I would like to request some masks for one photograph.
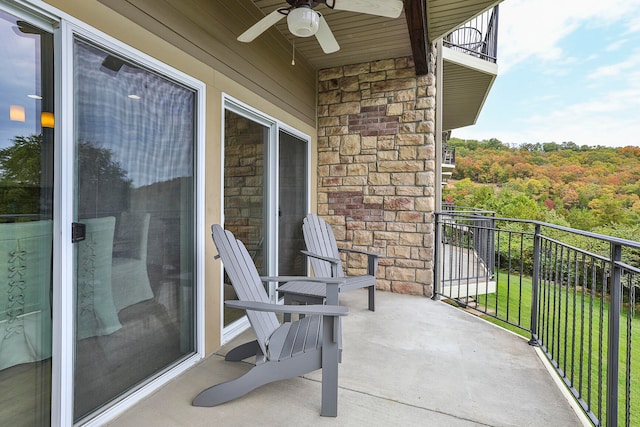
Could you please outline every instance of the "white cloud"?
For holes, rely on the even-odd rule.
[[[588,80],[619,77],[625,77],[628,71],[635,70],[640,67],[640,53],[636,53],[631,55],[623,61],[617,63],[604,66],[598,68],[587,76]]]
[[[597,26],[610,25],[617,22],[622,26],[620,33],[628,33],[640,31],[640,0],[507,0],[500,4],[499,45],[499,61],[501,74],[506,73],[517,64],[533,55],[543,61],[554,60],[562,57],[564,53],[558,45],[559,41],[583,25]]]

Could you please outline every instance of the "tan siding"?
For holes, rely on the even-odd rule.
[[[105,4],[178,47],[283,109],[288,110],[309,125],[315,125],[315,70],[302,58],[297,58],[296,65],[291,67],[291,45],[275,30],[267,32],[250,44],[238,42],[235,38],[261,16],[259,12],[242,3],[217,0],[169,0],[161,2],[153,0],[100,0]]]

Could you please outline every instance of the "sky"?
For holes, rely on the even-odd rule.
[[[640,146],[640,0],[506,0],[500,4],[498,46],[498,75],[475,125],[453,130],[452,137],[481,140],[495,138],[505,143],[515,144],[543,142],[573,142],[580,146]]]

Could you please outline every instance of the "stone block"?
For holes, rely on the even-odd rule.
[[[369,186],[368,189],[368,193],[374,195],[381,196],[394,195],[395,193],[395,187],[391,186]]]
[[[390,70],[394,70],[396,66],[395,61],[394,59],[383,59],[385,60],[380,60],[372,62],[371,65],[371,71],[373,72]]]
[[[320,117],[318,120],[318,126],[320,127],[337,126],[340,124],[338,118],[329,116],[330,117]]]
[[[421,110],[414,110],[412,111],[405,111],[401,117],[400,120],[402,122],[420,122],[424,120],[424,112]],[[331,105],[330,107],[330,113],[331,111]]]
[[[357,176],[368,175],[368,165],[364,164],[350,164],[346,166],[347,175],[352,176]]]
[[[394,150],[386,150],[382,151],[377,151],[377,156],[378,160],[383,161],[387,161],[398,160],[398,151]]]
[[[340,155],[355,155],[360,154],[361,149],[360,136],[351,134],[349,135],[345,135],[341,138],[340,151]]]
[[[403,268],[395,266],[391,266],[386,268],[387,277],[395,281],[411,281],[415,280],[415,268]]]
[[[401,211],[403,212],[398,212],[397,216],[397,220],[401,222],[407,222],[414,223],[423,222],[424,218],[424,214],[422,212],[410,211]]]
[[[336,165],[331,165],[330,167],[329,176],[346,176],[347,174],[347,170],[346,165],[340,164]]]
[[[333,104],[329,106],[329,116],[336,116],[352,114],[358,114],[360,111],[360,102],[348,102],[346,103]]]
[[[401,196],[420,196],[424,193],[423,192],[422,188],[413,185],[411,186],[398,186],[396,189],[396,195]]]
[[[417,150],[415,146],[400,146],[398,152],[398,160],[414,160],[418,159],[418,158],[417,154],[420,147]]]
[[[364,246],[368,246],[372,245],[373,241],[373,232],[364,230],[354,230],[353,244],[355,245]]]
[[[377,142],[378,138],[374,136],[362,136],[361,139],[361,147],[363,150],[372,149],[376,149],[377,147]]]
[[[359,84],[359,80],[357,76],[347,76],[340,79],[340,89],[344,91],[352,92],[354,91],[358,91],[360,87]]]
[[[335,151],[324,151],[318,153],[318,165],[339,164],[340,160],[339,153]]]
[[[417,132],[422,133],[433,133],[435,128],[435,123],[432,121],[423,121],[419,123],[418,124],[416,130]],[[424,117],[424,115],[421,116]]]
[[[423,242],[423,235],[420,233],[399,233],[398,241],[400,245],[415,246],[422,246]]]
[[[401,210],[414,210],[414,199],[410,197],[386,197],[384,201],[384,208],[388,210],[398,211]]]
[[[359,75],[359,81],[362,83],[367,83],[383,81],[386,79],[386,73],[383,71],[379,71],[377,72],[373,72],[366,74]]]
[[[393,103],[388,105],[387,108],[387,115],[390,116],[399,116],[403,113],[404,109],[404,105],[402,103],[398,102],[397,103]]]
[[[372,92],[381,92],[396,91],[415,88],[416,86],[416,81],[412,77],[407,79],[387,80],[382,81],[378,81],[372,82],[371,88]]]
[[[371,72],[370,71],[370,63],[366,62],[368,63],[364,63],[349,65],[344,66],[344,76],[356,76]]]
[[[412,101],[416,99],[416,93],[415,89],[408,89],[406,90],[401,90],[396,92],[394,98],[392,99],[396,102],[403,102]]]
[[[318,71],[318,77],[319,81],[323,81],[343,77],[343,71],[342,67],[336,67],[332,68],[329,68],[321,70]]]
[[[324,105],[337,104],[341,102],[341,90],[331,90],[333,91],[322,92],[318,94],[318,105]]]
[[[433,212],[435,209],[435,199],[432,197],[416,197],[415,200],[415,208],[417,211],[426,212]]]
[[[394,185],[415,185],[415,174],[413,173],[392,173],[391,176],[391,184]]]
[[[401,133],[396,137],[396,141],[397,145],[408,145],[415,146],[424,144],[424,136],[420,134],[416,133]]]
[[[382,161],[378,162],[378,172],[418,172],[424,170],[424,161]]]
[[[402,246],[391,246],[387,248],[387,257],[394,258],[401,258],[406,259],[410,258],[411,254],[410,248]]]
[[[365,186],[367,183],[367,177],[365,176],[348,176],[343,178],[343,185],[356,186]]]
[[[361,93],[358,91],[355,91],[351,92],[343,92],[341,97],[341,101],[344,102],[349,102],[360,101],[362,98]]]
[[[426,171],[424,172],[420,172],[416,173],[416,185],[421,186],[427,186],[432,187],[435,183],[435,175],[433,171]]]
[[[424,295],[423,285],[414,282],[410,282],[404,281],[400,282],[396,281],[392,281],[391,288],[392,292],[396,293],[419,296],[420,295]]]

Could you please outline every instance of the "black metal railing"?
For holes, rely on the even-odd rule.
[[[460,27],[454,30],[445,36],[443,40],[444,46],[469,54],[494,63],[497,61],[498,14],[498,6],[495,7],[474,18]]]
[[[632,351],[640,342],[640,319],[635,308],[640,300],[640,243],[534,221],[500,218],[488,215],[450,210],[436,213],[435,295],[455,300],[508,327],[531,337],[530,343],[541,348],[593,424],[599,426],[640,425],[640,385],[631,378],[639,375],[640,351]],[[493,275],[457,277],[457,288],[452,286],[451,271],[464,272],[479,271],[477,246],[493,253]],[[491,256],[485,253],[483,263],[491,263]],[[466,256],[450,257],[455,252]],[[449,262],[459,263],[454,268]],[[492,268],[485,265],[487,273]]]

